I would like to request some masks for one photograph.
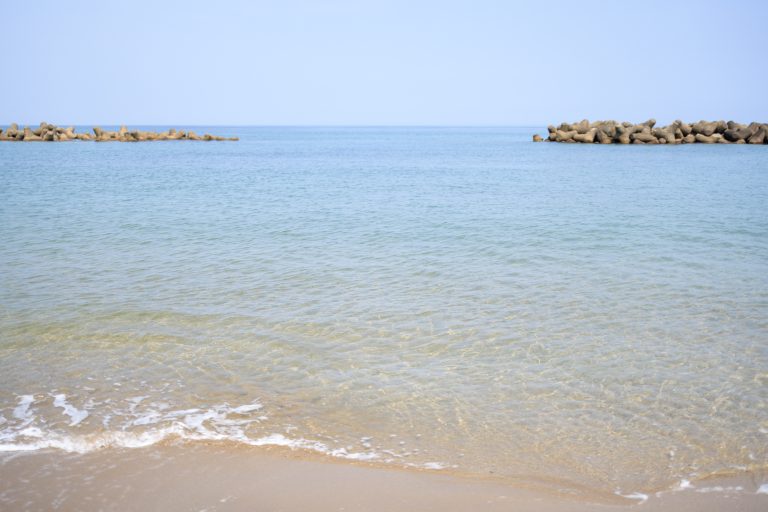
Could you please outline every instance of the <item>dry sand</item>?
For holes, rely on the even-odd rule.
[[[214,444],[188,444],[121,450],[106,450],[84,455],[45,452],[4,454],[0,468],[0,510],[231,511],[369,511],[374,512],[397,511],[545,511],[557,512],[592,511],[768,511],[768,495],[754,493],[762,482],[750,477],[706,482],[707,487],[742,485],[749,493],[679,491],[653,496],[643,503],[616,497],[577,498],[539,489],[528,489],[489,480],[466,478],[437,472],[396,470],[348,463],[335,463],[281,450]]]

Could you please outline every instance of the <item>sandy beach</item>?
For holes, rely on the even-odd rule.
[[[159,448],[93,452],[85,455],[45,452],[4,454],[5,463],[0,468],[0,509],[11,510],[261,511],[304,512],[358,511],[387,512],[401,510],[455,512],[474,510],[532,512],[631,511],[762,511],[768,507],[768,494],[756,494],[758,482],[751,478],[713,479],[696,483],[695,487],[648,496],[647,500],[600,496],[575,497],[537,488],[512,486],[489,479],[465,478],[440,472],[395,470],[359,464],[337,463],[291,450],[246,448],[223,444],[198,444],[194,445],[169,445]]]

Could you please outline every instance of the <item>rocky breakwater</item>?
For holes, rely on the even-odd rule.
[[[548,126],[549,136],[544,140],[538,133],[533,136],[534,143],[542,141],[570,143],[631,144],[685,144],[689,143],[752,144],[768,144],[768,124],[753,122],[747,125],[729,121],[701,121],[694,123],[688,123],[678,120],[667,126],[656,127],[656,121],[652,119],[640,124],[612,121],[598,121],[590,123],[587,119],[577,123],[563,123],[556,127],[552,125]]]
[[[74,127],[61,127],[43,122],[35,130],[28,127],[20,128],[15,122],[5,129],[0,128],[0,141],[18,141],[31,142],[35,141],[42,142],[47,141],[56,142],[80,140],[103,142],[134,142],[180,140],[209,141],[238,141],[239,137],[232,137],[228,138],[206,134],[199,136],[193,131],[177,130],[173,128],[163,132],[159,132],[136,130],[130,130],[122,125],[118,131],[110,131],[97,127],[92,128],[93,134],[85,132],[76,133]]]

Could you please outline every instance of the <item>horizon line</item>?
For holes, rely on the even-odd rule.
[[[378,127],[444,127],[448,128],[455,127],[531,127],[546,126],[553,123],[527,124],[431,124],[427,123],[423,124],[337,124],[327,124],[321,123],[313,124],[309,123],[293,124],[243,124],[241,123],[233,124],[179,123],[128,123],[124,122],[78,123],[51,123],[47,121],[40,121],[32,123],[14,121],[10,122],[0,122],[0,127],[10,126],[13,122],[20,126],[37,126],[42,122],[59,126],[67,125],[80,126],[119,126],[123,125],[127,126],[131,125],[142,126],[170,126],[215,127],[358,127],[365,128],[369,127],[373,128]]]

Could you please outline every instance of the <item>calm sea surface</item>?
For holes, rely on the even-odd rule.
[[[765,475],[768,465],[768,145],[613,146],[530,143],[530,128],[213,128],[196,130],[241,137],[240,142],[68,143],[50,144],[0,143],[0,451],[51,449],[83,452],[173,442],[212,440],[259,445],[287,445],[351,459],[550,483],[559,487],[625,493],[672,488],[684,479],[743,472]]]

